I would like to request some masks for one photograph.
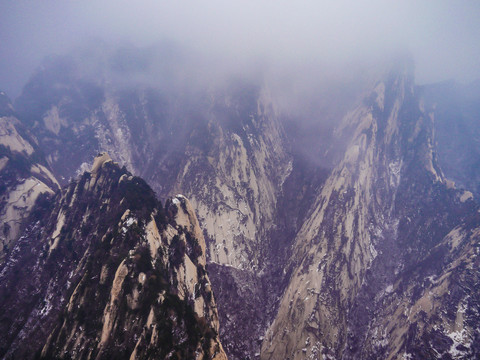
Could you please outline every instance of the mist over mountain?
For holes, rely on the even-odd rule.
[[[271,67],[276,75],[288,73],[303,82],[318,81],[319,75],[342,76],[363,62],[372,62],[399,50],[411,52],[416,63],[417,81],[421,84],[455,78],[461,82],[480,77],[477,59],[480,52],[478,41],[480,30],[477,19],[480,7],[474,2],[427,1],[422,3],[411,1],[396,3],[373,0],[359,4],[346,1],[312,3],[307,1],[294,4],[271,2],[210,1],[200,4],[189,2],[161,3],[148,0],[136,3],[105,0],[80,3],[62,3],[52,0],[32,3],[24,0],[1,4],[0,32],[2,39],[0,46],[0,81],[10,97],[16,97],[24,84],[43,58],[53,53],[61,55],[70,53],[87,39],[102,40],[116,45],[129,44],[144,48],[166,40],[192,50],[197,54],[188,59],[194,64],[200,55],[211,65],[206,68],[209,77],[227,72],[244,74],[261,67]]]
[[[208,2],[202,4],[142,2],[32,3],[23,1],[0,5],[0,89],[0,134],[0,358],[112,359],[472,359],[480,356],[480,171],[480,94],[478,5],[468,2],[389,3],[370,1],[364,3]]]

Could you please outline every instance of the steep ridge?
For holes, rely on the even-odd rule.
[[[220,93],[216,95],[212,106],[208,113],[208,132],[211,143],[208,151],[202,150],[197,140],[189,141],[179,175],[176,180],[175,189],[189,196],[198,215],[207,239],[209,268],[215,292],[219,300],[219,312],[222,324],[221,339],[231,359],[251,358],[260,351],[259,341],[269,320],[271,303],[280,289],[276,287],[268,291],[271,274],[279,263],[272,267],[271,234],[276,227],[277,217],[277,202],[284,182],[291,170],[291,159],[286,150],[285,138],[274,106],[266,91],[256,88],[242,86],[235,89],[232,94]]]
[[[275,107],[267,92],[260,87],[234,80],[221,90],[210,90],[208,95],[177,96],[149,87],[118,89],[85,81],[75,73],[75,61],[69,58],[58,58],[37,73],[29,82],[17,102],[23,121],[37,133],[48,160],[56,175],[65,181],[74,176],[78,169],[84,169],[97,152],[106,151],[121,164],[146,180],[162,198],[181,192],[187,195],[193,203],[207,236],[208,254],[212,261],[244,269],[259,268],[261,259],[265,259],[265,248],[260,247],[273,223],[277,196],[284,180],[291,170],[291,159],[287,154],[285,140]],[[55,67],[62,69],[57,73]]]
[[[16,243],[10,255],[0,269],[0,324],[1,339],[0,356],[7,358],[115,358],[148,359],[158,358],[227,359],[218,338],[218,318],[215,301],[206,269],[205,242],[191,205],[185,197],[178,195],[162,206],[146,183],[111,161],[108,155],[104,154],[96,158],[90,173],[86,172],[56,195],[51,195],[36,205],[30,218],[30,225]]]
[[[58,58],[38,72],[29,82],[17,102],[22,119],[36,132],[49,163],[57,176],[64,182],[89,163],[95,154],[105,151],[136,175],[143,177],[162,198],[183,192],[192,202],[207,236],[208,255],[213,262],[230,265],[242,269],[260,268],[261,259],[265,259],[265,238],[274,221],[276,202],[282,183],[291,170],[291,162],[276,109],[267,92],[258,86],[234,80],[222,89],[209,91],[208,97],[197,94],[176,96],[173,89],[171,94],[151,87],[140,86],[132,89],[116,89],[104,84],[89,83],[76,74],[75,60],[68,58]]]
[[[209,239],[209,249],[210,261],[224,265],[229,265],[242,270],[259,270],[265,266],[262,260],[267,256],[267,236],[275,220],[276,202],[283,183],[291,170],[291,158],[286,152],[285,138],[273,104],[266,92],[254,87],[241,87],[236,89],[233,95],[219,94],[213,103],[208,125],[212,132],[211,138],[212,144],[208,152],[202,152],[196,142],[189,142],[186,153],[185,160],[181,165],[181,170],[175,184],[175,189],[181,190],[190,197]]]
[[[438,296],[445,296],[444,306],[454,313],[463,312],[466,293],[478,291],[478,271],[472,270],[477,258],[475,245],[478,241],[475,229],[479,226],[477,208],[469,193],[455,190],[439,169],[433,147],[433,115],[426,112],[416,96],[411,67],[401,66],[380,82],[365,102],[343,120],[342,129],[352,135],[343,160],[333,171],[316,197],[305,222],[296,236],[288,269],[292,274],[289,284],[282,297],[276,318],[266,334],[261,355],[263,359],[372,358],[400,358],[404,355],[414,358],[427,354],[441,357],[449,350],[451,357],[458,349],[454,347],[445,349],[445,338],[453,337],[451,317],[441,316],[441,306],[421,307],[440,283],[459,289],[459,299],[454,299],[437,288]],[[479,353],[472,345],[479,334],[474,326],[479,304],[468,302],[469,315],[458,331],[466,336],[455,338],[456,344],[467,350],[468,356]],[[451,265],[421,272],[436,261],[443,259]],[[460,273],[467,278],[465,287],[450,279]],[[444,334],[439,341],[434,341],[433,330]],[[435,319],[435,326],[427,325],[430,317]],[[460,226],[468,220],[467,230]],[[432,283],[426,282],[435,273]],[[449,247],[454,238],[457,245]]]
[[[310,156],[294,150],[293,142],[303,140],[283,130],[285,122],[265,88],[239,81],[202,92],[137,85],[117,88],[106,82],[87,80],[77,73],[73,59],[59,59],[32,78],[18,102],[22,119],[38,136],[51,167],[64,182],[89,163],[95,153],[106,150],[136,175],[142,176],[162,198],[183,192],[191,201],[205,237],[205,253],[213,288],[217,298],[221,340],[231,359],[256,358],[279,358],[365,358],[423,356],[421,351],[436,351],[449,357],[439,343],[450,344],[449,319],[441,316],[436,326],[444,337],[432,336],[423,314],[404,320],[398,319],[398,328],[385,330],[389,326],[379,314],[400,314],[396,304],[401,301],[406,309],[415,309],[410,299],[434,284],[424,279],[422,288],[418,269],[426,268],[433,277],[429,259],[438,258],[450,267],[442,268],[446,277],[465,275],[467,270],[458,266],[457,258],[475,256],[476,206],[469,191],[456,190],[448,175],[466,170],[475,173],[469,162],[454,163],[452,152],[437,159],[435,132],[449,133],[434,120],[436,116],[442,117],[443,125],[450,120],[449,112],[433,103],[443,101],[442,96],[414,86],[412,70],[401,66],[380,82],[362,104],[346,116],[338,131],[338,138],[349,140],[343,158],[332,170],[322,169],[315,157],[329,147],[329,134],[320,134],[321,146]],[[465,318],[466,336],[448,352],[452,354],[460,345],[475,355],[474,346],[467,346],[475,336],[475,314]],[[474,271],[459,288],[477,289]],[[470,128],[474,129],[471,108],[467,106],[465,112]],[[446,296],[442,305],[457,309],[459,305]],[[461,308],[474,314],[478,306],[471,302]],[[446,251],[440,250],[450,246],[452,236],[462,245]],[[474,186],[464,177],[458,183],[467,189]],[[439,165],[453,165],[445,178]],[[334,113],[339,114],[351,104],[340,106]],[[437,310],[438,306],[428,314],[434,319]],[[309,134],[309,145],[316,135]]]
[[[22,120],[36,134],[50,164],[58,178],[64,183],[87,165],[98,152],[106,151],[117,161],[138,176],[143,177],[162,198],[181,192],[190,198],[207,234],[208,254],[214,262],[245,269],[258,268],[266,252],[259,247],[273,223],[277,198],[283,182],[291,170],[291,160],[278,113],[268,91],[255,84],[234,80],[217,89],[210,89],[203,93],[196,92],[180,94],[174,88],[170,92],[152,87],[135,84],[130,88],[119,88],[83,77],[76,60],[70,56],[50,59],[29,81],[16,103]]]
[[[277,292],[264,292],[264,282],[272,280],[264,274],[272,268],[271,231],[282,232],[277,227],[277,201],[281,193],[283,183],[291,171],[292,162],[276,108],[268,92],[258,86],[240,81],[232,81],[223,88],[208,90],[207,95],[170,93],[150,87],[138,87],[130,89],[116,89],[107,85],[86,85],[84,80],[75,75],[74,64],[68,59],[59,59],[65,72],[52,76],[48,67],[36,73],[17,102],[24,120],[38,134],[48,160],[57,175],[65,180],[73,176],[78,169],[84,169],[92,155],[105,150],[122,165],[146,180],[161,198],[181,193],[189,198],[197,214],[206,239],[206,253],[215,293],[225,298],[220,307],[222,334],[224,345],[241,358],[259,351],[258,339],[263,333],[268,322],[265,318],[269,302],[264,296],[276,298]],[[234,279],[234,287],[241,288],[248,287],[256,295],[236,298],[234,307],[227,299],[231,298],[224,276]],[[240,333],[247,338],[248,347],[238,344]],[[251,313],[251,307],[261,307],[260,318]],[[43,88],[42,93],[53,94],[50,98],[39,97],[38,91]],[[256,331],[243,331],[254,321]],[[96,96],[87,96],[89,89],[95,89]],[[251,285],[240,279],[252,279]]]
[[[36,200],[41,194],[48,193],[52,194],[59,188],[59,184],[51,172],[39,149],[35,139],[23,125],[16,119],[14,109],[8,97],[2,92],[0,96],[0,222],[1,226],[0,233],[0,264],[8,253],[19,236],[25,219],[27,218]]]

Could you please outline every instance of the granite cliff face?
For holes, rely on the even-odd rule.
[[[24,221],[28,217],[37,198],[42,194],[47,193],[51,194],[59,188],[59,184],[51,172],[34,137],[20,122],[15,116],[15,112],[10,101],[4,93],[0,93],[0,222],[1,226],[0,233],[0,264],[9,252],[21,233]]]
[[[123,212],[116,217],[117,231],[133,212],[142,239],[146,238],[152,258],[164,259],[149,270],[178,269],[168,275],[166,293],[181,299],[198,299],[189,303],[206,326],[218,333],[230,359],[279,359],[470,358],[478,356],[478,231],[479,225],[474,157],[465,156],[465,148],[475,149],[476,92],[454,89],[459,97],[446,102],[451,87],[415,86],[412,67],[402,62],[373,86],[359,105],[351,100],[362,96],[351,94],[335,101],[330,116],[346,113],[333,134],[321,131],[329,127],[313,126],[306,143],[315,147],[309,155],[301,145],[303,133],[287,130],[296,122],[280,111],[265,85],[236,81],[204,91],[135,84],[131,87],[111,85],[108,80],[83,78],[72,58],[59,58],[35,74],[16,103],[19,118],[37,137],[49,165],[62,184],[84,171],[97,152],[108,151],[116,161],[146,181],[162,199],[184,193],[191,203],[178,196],[166,202],[164,212],[170,228],[156,218],[163,207]],[[125,318],[139,326],[128,330],[140,344],[121,343],[123,349],[133,356],[149,354],[145,339],[152,338],[150,313],[134,319],[132,312],[152,310],[158,320],[164,305],[152,305],[140,292],[149,282],[125,282],[147,273],[134,265],[144,257],[128,243],[119,247],[134,253],[119,257],[106,285],[116,289],[94,318],[102,319],[102,329],[80,336],[77,344],[67,336],[79,323],[64,320],[51,329],[42,347],[44,356],[50,356],[64,337],[70,339],[65,349],[79,351],[96,346],[91,356],[104,356],[124,334],[109,330],[120,305],[114,301],[120,294],[127,294]],[[211,282],[193,269],[206,264],[217,301],[220,331],[217,324],[215,306],[196,285]],[[448,139],[448,124],[458,112],[463,117],[455,131],[466,141]],[[186,348],[218,349],[223,354],[217,338],[205,343],[206,336]],[[170,248],[185,236],[179,252]],[[136,197],[142,198],[143,187],[133,189]],[[80,303],[88,294],[75,296],[75,305]],[[188,328],[186,321],[171,325]],[[113,166],[108,161],[98,169]],[[104,268],[95,270],[100,278]],[[192,237],[199,242],[187,245]],[[80,260],[78,269],[87,269]]]
[[[29,225],[0,269],[1,356],[5,358],[128,358],[133,359],[158,358],[227,359],[218,338],[219,325],[215,300],[206,270],[205,243],[195,215],[188,200],[180,195],[168,200],[163,208],[147,184],[113,162],[107,154],[96,158],[92,168],[55,195],[46,195],[33,209],[29,219]]]
[[[262,306],[261,317],[251,315],[250,296],[237,298],[236,307],[229,303],[219,305],[222,318],[222,335],[230,339],[223,343],[241,358],[259,350],[258,338],[262,336],[268,321],[265,316],[271,300],[276,298],[278,291],[264,292],[264,281],[271,281],[265,272],[271,272],[272,232],[277,231],[277,202],[281,195],[282,185],[292,168],[292,160],[276,107],[267,90],[255,85],[234,80],[221,89],[208,90],[207,95],[192,94],[175,96],[151,87],[141,87],[134,89],[116,89],[107,85],[85,84],[84,80],[76,77],[68,59],[59,59],[65,72],[52,76],[49,68],[44,69],[31,79],[17,103],[24,120],[37,133],[49,163],[58,177],[64,181],[86,166],[95,153],[106,151],[118,162],[146,180],[162,198],[181,193],[189,198],[201,224],[206,241],[206,254],[208,263],[213,265],[211,271],[215,293],[229,297],[228,290],[224,291],[223,273],[235,281],[234,287],[248,287],[260,301],[253,306]],[[235,330],[240,324],[242,330],[255,322],[255,331],[239,334]],[[235,345],[240,336],[249,336],[248,346]],[[49,97],[39,97],[38,92],[53,94]],[[252,279],[253,283],[248,284],[239,279]]]
[[[210,90],[206,95],[194,94],[183,95],[170,94],[151,87],[140,86],[133,89],[117,89],[106,84],[95,84],[76,77],[74,60],[60,58],[39,72],[31,79],[17,103],[22,118],[37,134],[49,164],[63,183],[86,167],[96,153],[106,151],[120,164],[147,181],[162,198],[181,192],[188,197],[196,210],[207,238],[208,255],[213,262],[243,269],[260,269],[265,256],[267,235],[275,220],[276,203],[283,182],[291,170],[291,157],[287,153],[288,148],[275,106],[267,91],[259,86],[234,80],[222,89]],[[54,72],[57,66],[63,71]],[[39,93],[51,95],[40,97]]]
[[[411,69],[403,68],[391,73],[385,81],[378,83],[365,102],[344,119],[343,129],[352,135],[343,160],[335,167],[319,192],[302,227],[296,236],[289,265],[293,273],[282,297],[276,318],[266,334],[261,357],[265,359],[349,358],[440,358],[445,355],[468,359],[479,355],[475,343],[478,336],[478,304],[468,299],[478,293],[478,271],[473,270],[478,262],[478,211],[470,193],[456,190],[440,170],[433,147],[433,114],[426,112],[414,86]]]

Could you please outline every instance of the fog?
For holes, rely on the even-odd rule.
[[[3,1],[0,6],[0,88],[13,98],[19,95],[22,87],[44,57],[53,54],[66,54],[86,43],[96,42],[111,48],[128,45],[148,50],[158,44],[172,44],[172,49],[187,49],[183,54],[184,78],[199,82],[216,80],[231,74],[242,77],[270,74],[272,81],[279,86],[286,84],[292,87],[309,87],[318,82],[347,78],[368,64],[383,64],[396,53],[410,53],[415,63],[417,83],[424,83],[453,79],[464,82],[480,77],[480,3],[475,1],[294,1],[171,1],[120,1],[106,0],[71,2],[45,0],[32,2],[20,0],[13,2]]]

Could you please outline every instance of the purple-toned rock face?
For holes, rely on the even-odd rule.
[[[188,201],[183,197],[168,201],[165,209],[144,181],[119,168],[106,154],[96,159],[91,171],[84,174],[55,195],[44,196],[32,210],[28,226],[1,267],[0,304],[1,330],[1,356],[8,358],[59,358],[67,355],[73,358],[93,357],[98,358],[166,358],[174,353],[183,358],[193,358],[199,354],[214,359],[226,359],[218,338],[218,316],[210,282],[205,267],[204,240]]]
[[[53,186],[22,214],[23,222],[0,269],[0,356],[82,357],[193,358],[195,352],[208,358],[251,359],[359,359],[474,358],[479,356],[479,252],[480,220],[478,210],[478,121],[480,92],[477,85],[445,84],[416,86],[409,61],[397,63],[389,73],[358,83],[343,95],[346,84],[321,92],[317,103],[297,113],[287,112],[264,82],[232,81],[216,88],[203,89],[108,82],[103,76],[83,77],[73,57],[55,59],[33,77],[16,103],[17,109],[1,118],[19,117],[25,134],[35,134],[36,140],[27,139],[44,170],[42,180],[50,170],[64,187],[59,193]],[[8,194],[37,168],[29,166],[26,173],[8,172]],[[23,164],[28,152],[20,159],[1,155],[0,164]],[[162,199],[169,198],[162,207],[152,191]],[[0,103],[0,110],[8,112],[11,107]]]

